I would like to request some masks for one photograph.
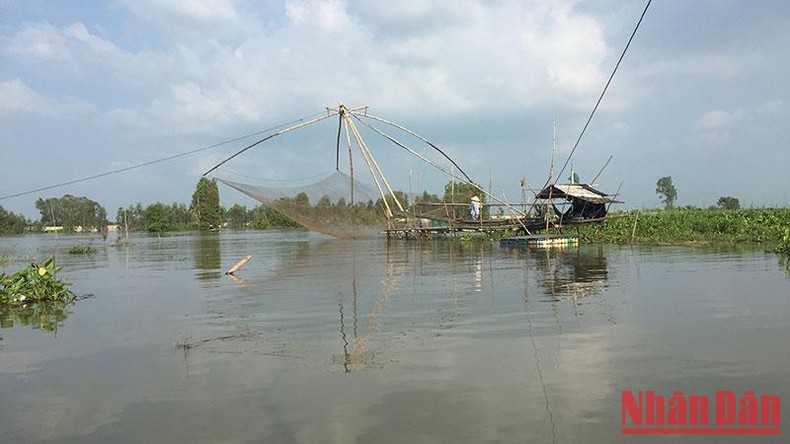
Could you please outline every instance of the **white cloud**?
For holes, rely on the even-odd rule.
[[[164,2],[145,0],[123,4],[167,38],[158,51],[132,52],[92,32],[84,23],[75,23],[59,30],[48,24],[30,25],[13,37],[12,53],[20,55],[23,41],[37,41],[37,57],[70,57],[80,66],[81,76],[108,76],[121,82],[117,95],[134,95],[148,101],[148,105],[114,106],[115,114],[142,115],[178,131],[210,131],[236,121],[254,122],[269,115],[288,116],[307,114],[342,100],[349,104],[369,104],[379,113],[404,115],[416,112],[439,115],[470,112],[476,109],[508,108],[525,109],[547,104],[555,108],[587,106],[605,79],[602,63],[609,53],[597,20],[574,12],[574,1],[564,0],[534,4],[512,1],[485,5],[475,1],[443,3],[411,0],[410,7],[385,7],[332,0],[291,0],[282,4],[286,19],[275,23],[264,17],[244,17],[230,0],[216,0]],[[382,33],[380,27],[411,20],[427,23],[415,33]],[[175,33],[173,21],[193,23],[201,32]],[[224,40],[229,22],[236,28],[234,39]],[[250,25],[256,20],[269,23],[268,27]]]
[[[235,22],[239,17],[232,0],[124,0],[124,4],[137,15],[144,18],[157,21],[184,20],[207,23],[214,22]]]
[[[621,121],[617,121],[619,122],[615,122],[612,126],[612,130],[614,134],[618,137],[622,137],[628,133],[630,129],[630,125],[628,123]]]
[[[693,75],[723,77],[737,76],[749,72],[758,72],[765,67],[766,55],[759,51],[740,52],[732,51],[723,51],[708,53],[692,53],[677,55],[672,57],[660,59],[644,65],[639,69],[642,75],[650,76],[663,75]]]
[[[67,45],[67,40],[62,33],[50,24],[44,23],[30,24],[26,25],[17,33],[9,41],[5,48],[6,52],[13,56],[25,59],[36,59],[49,60],[63,62],[70,62],[72,57],[69,49]]]
[[[43,96],[30,88],[21,79],[15,79],[0,82],[0,115],[7,115],[30,114],[51,117],[67,116],[76,117],[91,114],[96,111],[92,105],[71,98],[55,99]]]
[[[87,46],[89,50],[97,54],[114,55],[120,52],[116,46],[110,42],[90,33],[83,23],[75,23],[64,28],[63,35],[71,38]]]
[[[351,26],[356,26],[351,16],[347,13],[345,3],[338,0],[291,0],[286,2],[285,6],[286,14],[292,23],[298,26],[305,27],[318,27],[321,31],[332,34],[341,34]]]
[[[713,110],[706,113],[699,118],[694,127],[699,130],[713,131],[718,130],[736,125],[743,117],[745,113],[744,109],[739,109],[732,112],[730,112],[723,110]]]
[[[0,82],[0,115],[10,115],[18,113],[25,113],[48,114],[51,108],[50,103],[45,99],[25,85],[19,78],[14,80]]]
[[[764,127],[766,123],[786,121],[787,110],[783,100],[772,100],[750,107],[744,107],[731,110],[718,109],[709,111],[698,118],[694,125],[694,129],[697,130],[702,139],[715,147],[722,147],[732,142],[732,132],[742,133],[751,128],[757,129]]]

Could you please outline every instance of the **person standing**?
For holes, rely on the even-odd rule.
[[[474,222],[480,219],[482,204],[478,196],[473,196],[470,201],[469,210],[471,218]]]

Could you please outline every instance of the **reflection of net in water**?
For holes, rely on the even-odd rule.
[[[340,238],[357,238],[375,234],[384,220],[378,195],[370,186],[355,180],[350,176],[340,171],[336,171],[327,178],[316,183],[291,187],[269,187],[257,186],[219,179],[223,183],[263,203],[307,228],[321,233]]]

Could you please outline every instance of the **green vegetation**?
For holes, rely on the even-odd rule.
[[[190,210],[195,217],[197,227],[202,230],[206,230],[215,228],[219,228],[223,221],[222,214],[222,210],[220,206],[219,193],[216,180],[202,177],[197,184],[195,192],[193,194]]]
[[[55,266],[55,256],[51,256],[40,265],[33,264],[12,275],[0,274],[0,306],[15,308],[41,303],[69,303],[75,300],[75,295],[69,290],[70,284],[62,279],[58,279],[56,273],[62,268]]]
[[[656,193],[662,195],[661,201],[664,205],[667,210],[674,208],[674,204],[677,198],[677,191],[672,182],[671,176],[666,176],[658,179],[656,189]]]
[[[98,203],[85,197],[78,197],[67,194],[60,198],[37,199],[35,205],[42,215],[40,221],[43,226],[62,226],[65,232],[102,230],[107,225],[106,210]]]
[[[787,232],[790,225],[790,208],[776,209],[767,208],[759,209],[719,210],[679,209],[668,211],[634,211],[623,213],[610,213],[611,219],[601,225],[591,225],[580,227],[579,232],[584,239],[598,242],[656,244],[703,243],[722,242],[781,242],[784,235],[790,238]]]
[[[735,197],[729,196],[721,196],[717,202],[717,206],[722,209],[729,210],[735,210],[740,209],[739,199]]]
[[[451,181],[445,187],[445,192],[443,197],[443,201],[464,204],[469,204],[472,196],[478,196],[483,204],[481,216],[484,220],[489,217],[489,208],[486,204],[487,197],[483,190],[479,185],[473,184],[455,182]],[[469,219],[469,208],[465,206],[456,206],[451,209],[453,219]]]
[[[7,211],[0,205],[0,235],[15,234],[19,234],[23,233],[28,224],[28,222],[24,216]]]
[[[197,228],[195,221],[189,209],[183,203],[174,203],[169,205],[162,203],[151,204],[144,208],[139,203],[125,208],[118,208],[116,215],[116,222],[122,230],[126,222],[130,231],[147,231],[156,233],[191,230]],[[292,228],[299,227],[296,223],[270,208],[262,205],[250,209],[242,205],[236,204],[229,210],[225,210],[220,207],[220,213],[229,228],[238,229],[246,229]]]
[[[786,227],[778,244],[774,251],[784,256],[787,260],[790,266],[790,227]]]
[[[116,223],[121,227],[128,225],[129,231],[136,231],[163,232],[188,230],[193,228],[192,221],[192,215],[184,203],[174,203],[170,205],[159,202],[144,207],[140,203],[126,208],[118,208],[116,215]]]
[[[32,304],[16,307],[12,307],[0,304],[0,328],[11,328],[16,324],[26,326],[31,326],[48,331],[55,331],[60,323],[65,320],[68,314],[66,309],[69,303],[59,302],[58,303]]]
[[[97,250],[97,249],[87,245],[74,245],[76,246],[72,246],[69,250],[69,254],[79,255],[86,254],[92,254],[98,251]]]

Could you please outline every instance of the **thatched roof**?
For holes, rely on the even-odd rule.
[[[593,203],[623,203],[613,199],[606,194],[586,184],[557,184],[550,185],[539,192],[536,197],[539,199],[563,199],[574,198]]]

